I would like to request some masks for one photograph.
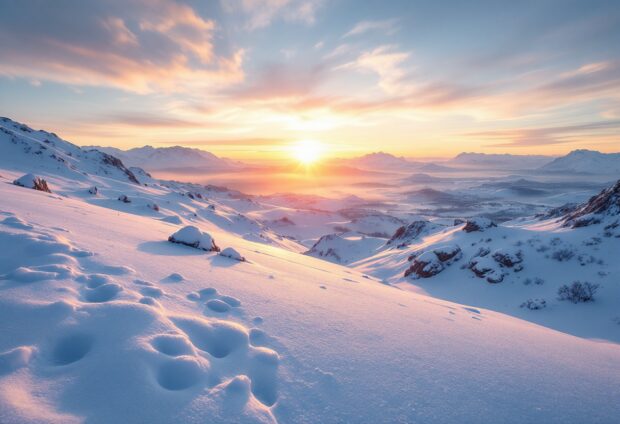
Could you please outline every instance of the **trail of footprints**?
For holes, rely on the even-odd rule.
[[[0,285],[19,285],[46,281],[71,279],[78,283],[77,291],[63,287],[57,290],[74,293],[81,303],[76,306],[64,301],[49,303],[51,309],[58,307],[75,320],[78,312],[89,314],[89,304],[113,304],[115,308],[96,318],[102,320],[111,319],[113,315],[131,307],[127,302],[113,302],[121,297],[123,301],[132,300],[152,308],[160,319],[168,319],[173,325],[168,332],[148,336],[143,348],[156,355],[152,367],[153,380],[165,391],[205,390],[243,405],[248,402],[258,402],[267,410],[277,402],[277,374],[280,358],[276,351],[266,347],[268,338],[264,331],[256,328],[249,329],[241,324],[220,318],[230,315],[241,317],[245,314],[239,300],[232,296],[221,294],[214,288],[207,288],[187,294],[187,298],[204,308],[202,317],[164,315],[159,300],[167,294],[153,283],[138,279],[132,280],[135,291],[119,284],[113,277],[127,277],[135,272],[129,268],[104,265],[93,260],[93,253],[75,248],[63,237],[44,231],[12,214],[0,211],[6,217],[0,224],[24,232],[20,233],[0,231],[0,240],[14,247],[16,257],[23,251],[21,266],[0,275]],[[71,324],[71,331],[58,331],[50,345],[41,347],[19,346],[0,354],[0,375],[28,365],[31,357],[39,351],[45,352],[47,364],[54,367],[73,367],[87,360],[94,350],[110,346],[97,342],[103,335],[92,329],[99,326]],[[173,274],[163,280],[181,282],[185,280],[178,274]],[[131,310],[131,313],[153,316],[148,310]],[[256,325],[262,324],[262,318],[256,317],[252,322]],[[120,328],[107,331],[125,331]]]

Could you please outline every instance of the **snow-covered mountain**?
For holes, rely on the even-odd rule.
[[[0,155],[5,169],[21,170],[26,169],[35,170],[39,173],[46,173],[79,181],[87,181],[90,176],[102,176],[138,184],[136,177],[119,159],[106,153],[95,150],[82,148],[61,139],[56,134],[40,130],[34,130],[26,125],[1,117],[0,122]]]
[[[356,209],[323,211],[288,207],[224,188],[158,180],[139,168],[127,169],[121,160],[97,151],[87,151],[49,134],[3,119],[0,146],[0,423],[204,423],[269,423],[418,422],[429,423],[614,422],[620,414],[620,372],[618,263],[614,260],[619,248],[615,187],[576,209],[601,218],[573,228],[565,216],[500,225],[484,219],[452,222],[421,221],[397,229],[391,239],[360,235],[360,230],[370,233],[375,225],[383,232],[402,224],[397,218]],[[279,235],[265,222],[270,220],[283,228],[303,229],[351,226],[351,230],[319,242],[321,252],[334,240],[343,252],[361,255],[348,268],[300,253],[307,249],[296,240]]]
[[[358,157],[346,159],[336,159],[334,162],[361,169],[388,171],[409,169],[420,165],[419,162],[412,161],[402,157],[398,157],[388,153],[382,152],[375,152]]]
[[[203,169],[205,173],[215,171],[226,171],[243,168],[242,163],[225,158],[221,158],[209,152],[194,148],[189,148],[180,146],[166,147],[154,147],[146,146],[124,150],[112,147],[90,146],[88,148],[102,151],[117,157],[129,166],[140,167],[149,171],[152,171],[189,168],[198,168]]]
[[[564,156],[557,158],[551,162],[541,167],[540,171],[546,172],[563,173],[609,174],[612,175],[620,175],[620,153],[603,153],[596,151],[582,149],[580,150],[575,150]]]
[[[468,152],[462,152],[448,162],[454,165],[471,167],[475,166],[486,167],[490,167],[498,169],[536,169],[552,161],[554,157],[538,155],[524,155],[502,154],[492,154]]]

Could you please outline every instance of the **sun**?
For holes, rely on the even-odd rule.
[[[307,166],[315,163],[320,160],[323,152],[323,147],[321,143],[315,140],[300,140],[291,145],[291,152],[293,157],[302,164]]]

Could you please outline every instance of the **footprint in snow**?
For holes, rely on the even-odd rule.
[[[215,288],[210,287],[208,288],[202,289],[196,292],[189,293],[187,296],[188,299],[197,302],[201,302],[206,301],[205,304],[206,309],[204,314],[222,314],[232,312],[240,313],[241,302],[236,297],[219,294]]]

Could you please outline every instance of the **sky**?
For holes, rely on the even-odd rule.
[[[449,157],[463,151],[560,155],[577,148],[620,152],[620,1],[525,0],[521,1],[315,0],[100,0],[0,0],[0,115],[51,131],[76,144],[122,147],[184,145],[239,159],[263,159],[285,155],[291,143],[315,139],[329,156],[353,156],[380,150],[410,157]]]

